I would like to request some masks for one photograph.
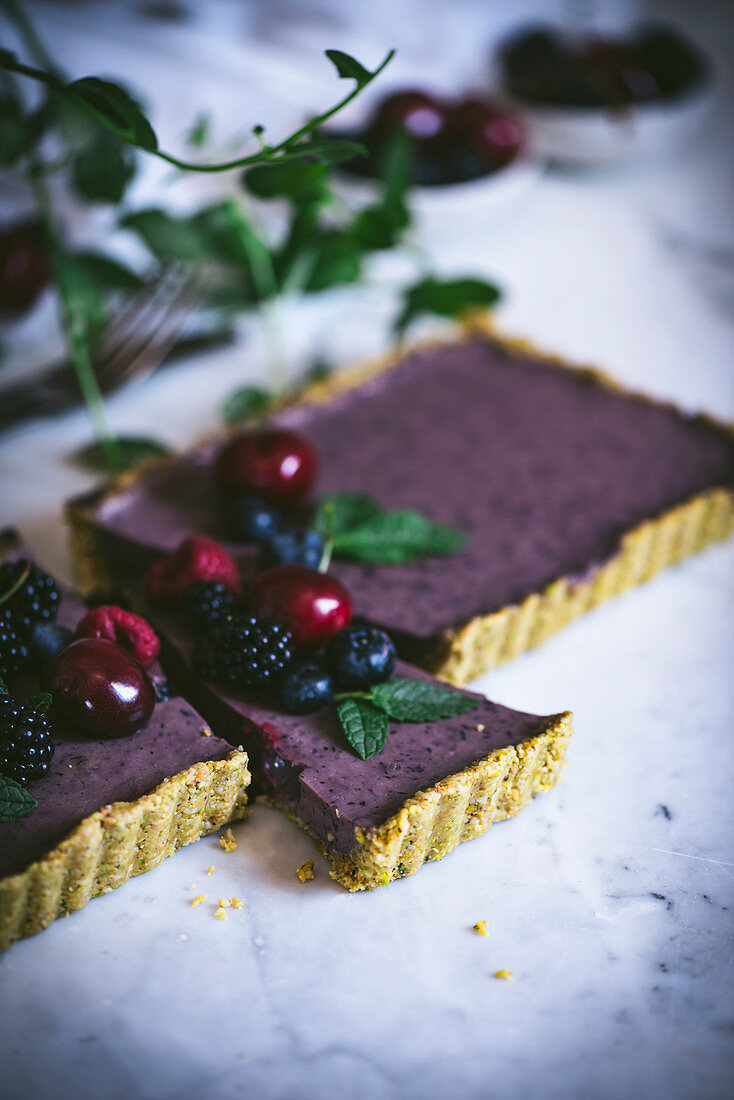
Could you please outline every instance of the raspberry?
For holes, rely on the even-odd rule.
[[[196,628],[205,629],[218,625],[226,619],[234,616],[237,609],[237,602],[235,598],[221,582],[197,581],[186,590],[183,601],[183,608]]]
[[[272,620],[238,616],[212,629],[197,639],[192,656],[194,669],[205,679],[218,680],[243,688],[268,685],[277,680],[293,658],[293,642],[290,633],[283,627]]]
[[[236,563],[214,540],[201,536],[192,536],[185,539],[178,548],[158,561],[149,569],[146,579],[146,586],[149,597],[157,603],[177,604],[187,589],[196,581],[218,581],[235,596],[241,595],[241,580]]]
[[[17,701],[8,695],[2,695],[0,699],[0,773],[24,785],[47,774],[55,750],[46,714],[29,704]]]
[[[11,588],[27,570],[27,574],[21,585],[2,606],[11,612],[16,628],[24,631],[35,621],[49,621],[55,619],[60,601],[60,593],[52,577],[37,566],[25,559],[0,564],[0,596]]]
[[[10,611],[0,607],[0,676],[11,676],[19,672],[26,665],[28,657],[28,651],[25,643],[18,633],[15,622]]]
[[[160,641],[146,620],[117,606],[105,605],[87,612],[77,625],[75,636],[79,638],[102,638],[116,643],[131,653],[140,666],[147,667],[154,662],[160,652]]]

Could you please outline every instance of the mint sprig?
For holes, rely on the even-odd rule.
[[[36,800],[16,781],[0,774],[0,823],[10,822],[27,814],[37,805]]]
[[[383,749],[389,728],[388,718],[398,722],[428,722],[455,717],[477,708],[483,700],[471,697],[453,688],[429,681],[405,678],[396,678],[372,687],[366,692],[342,693],[336,697],[338,715],[347,741],[364,761]]]
[[[466,535],[454,527],[436,522],[413,510],[385,511],[378,502],[363,494],[340,493],[325,497],[319,502],[314,520],[315,530],[324,537],[331,537],[334,552],[350,559],[368,564],[404,564],[423,557],[452,555],[462,550],[466,544]]]
[[[346,739],[362,760],[367,760],[383,748],[388,731],[388,717],[384,711],[370,702],[368,698],[347,697],[337,701],[337,711]]]

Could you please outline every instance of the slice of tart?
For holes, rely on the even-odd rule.
[[[204,719],[181,697],[171,694],[159,663],[148,670],[158,697],[150,721],[140,731],[128,737],[96,738],[54,715],[52,725],[55,751],[47,774],[27,787],[37,804],[29,813],[12,821],[0,822],[0,951],[17,940],[43,930],[59,916],[83,908],[92,897],[111,891],[132,876],[148,871],[177,850],[226,823],[245,818],[249,773],[246,753],[212,733]],[[57,622],[74,629],[87,609],[78,599],[63,589]],[[29,558],[13,531],[0,531],[0,561]],[[12,694],[25,697],[38,689],[38,677],[8,678]]]
[[[181,617],[168,613],[152,619],[162,642],[163,665],[173,680],[185,684],[187,696],[220,736],[245,747],[251,762],[254,788],[308,831],[331,864],[331,877],[350,890],[370,889],[414,873],[427,861],[442,858],[460,843],[482,834],[493,822],[516,815],[536,794],[549,790],[559,779],[571,730],[570,713],[543,717],[514,711],[472,693],[462,692],[478,702],[476,708],[457,717],[422,723],[392,722],[383,748],[368,759],[361,759],[346,742],[334,705],[308,716],[289,715],[274,701],[257,702],[252,695],[202,679],[191,666],[194,639]],[[398,662],[396,676],[412,679],[434,680],[421,670]]]
[[[403,657],[459,684],[539,643],[580,614],[728,533],[734,528],[734,435],[729,428],[626,391],[594,370],[575,369],[519,343],[500,340],[479,322],[456,339],[419,348],[312,388],[274,418],[278,424],[297,430],[313,442],[322,459],[318,493],[345,491],[370,494],[386,509],[412,509],[467,533],[467,547],[451,559],[433,557],[398,566],[336,561],[331,568],[351,592],[360,615],[393,635]],[[130,475],[100,493],[72,502],[69,509],[76,565],[85,591],[139,575],[157,557],[194,532],[225,539],[221,504],[215,491],[214,470],[220,439],[157,466]],[[228,544],[244,572],[255,569],[255,547]]]

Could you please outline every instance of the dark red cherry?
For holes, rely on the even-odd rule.
[[[42,689],[51,693],[60,713],[85,732],[99,738],[117,738],[133,734],[149,721],[155,705],[155,690],[146,673],[128,652],[112,641],[96,638],[78,640],[57,654],[47,665],[42,676]]]
[[[468,98],[457,103],[451,110],[449,117],[449,129],[452,136],[468,145],[491,166],[497,167],[509,163],[517,153],[521,146],[523,138],[521,127],[515,119],[505,113],[478,99]]]
[[[397,129],[403,129],[415,140],[419,142],[432,140],[438,138],[446,125],[446,113],[443,103],[435,97],[417,90],[407,90],[395,94],[383,100],[376,113],[370,127],[370,132],[378,141],[382,141]]]
[[[283,564],[269,569],[256,578],[250,589],[249,602],[253,613],[259,617],[274,618],[290,631],[300,652],[317,650],[336,633],[348,625],[352,614],[352,600],[345,587],[334,577],[311,568],[293,564]]]
[[[318,470],[318,455],[309,440],[294,431],[276,428],[256,430],[239,434],[222,448],[217,459],[216,469],[217,479],[221,487],[231,494],[253,494],[271,503],[279,505],[291,505],[302,501],[308,496],[316,481]]]
[[[23,312],[31,307],[49,281],[49,268],[44,238],[40,227],[32,224],[15,226],[0,232],[0,308],[13,312]]]

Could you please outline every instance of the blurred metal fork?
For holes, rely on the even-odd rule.
[[[103,394],[111,393],[134,377],[142,379],[150,375],[162,362],[181,337],[194,310],[204,295],[204,275],[182,265],[171,265],[132,296],[113,319],[93,360],[95,373]],[[70,363],[64,362],[48,369],[36,378],[0,389],[0,432],[29,418],[54,415],[79,403],[81,396],[75,373]]]

